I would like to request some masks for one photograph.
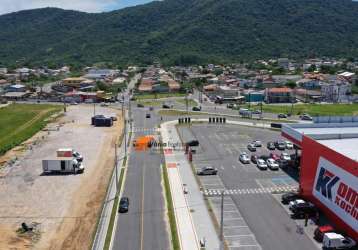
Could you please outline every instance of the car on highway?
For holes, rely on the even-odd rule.
[[[197,175],[216,175],[218,171],[217,168],[216,168],[209,166],[208,167],[204,167],[197,171]]]
[[[145,106],[143,105],[145,104],[139,103],[138,102],[137,107],[141,108]]]
[[[199,141],[197,140],[193,140],[189,141],[185,144],[191,147],[199,146]]]
[[[270,153],[270,158],[271,158],[276,161],[280,160],[280,156],[278,154],[274,153]]]
[[[257,155],[251,155],[251,162],[255,164],[257,164],[257,160],[259,159]]]
[[[306,121],[312,121],[313,119],[310,115],[306,114],[304,114],[300,116],[300,119]]]
[[[193,107],[192,110],[195,111],[201,111],[201,107]]]
[[[249,143],[247,147],[249,151],[253,152],[257,151],[256,150],[255,144],[251,143],[250,144]]]
[[[324,235],[325,233],[334,232],[335,230],[332,225],[326,224],[328,225],[319,226],[315,229],[314,234],[314,239],[319,242],[322,242],[323,240]]]
[[[252,114],[261,114],[263,113],[259,110],[256,110],[252,111]]]
[[[282,154],[281,152],[280,160],[286,162],[291,161],[291,158],[289,154],[284,152]]]
[[[274,159],[270,158],[266,161],[268,168],[270,168],[272,170],[277,170],[279,169],[279,165]]]
[[[280,118],[285,118],[289,117],[285,114],[281,113],[280,114],[279,113],[277,117]]]
[[[262,142],[260,140],[256,140],[251,143],[253,143],[255,147],[262,147]]]
[[[284,194],[281,197],[281,202],[284,204],[288,204],[292,201],[294,201],[301,198],[300,194],[296,192],[288,192]]]
[[[283,142],[285,143],[286,150],[287,149],[293,149],[293,147],[294,147],[292,142],[288,141]]]
[[[149,107],[149,110],[152,111],[155,109],[153,107]]]
[[[281,141],[276,141],[275,144],[276,149],[281,150],[285,150],[286,149],[286,145],[285,142]]]
[[[170,105],[164,104],[162,106],[163,109],[170,109],[172,107],[168,106]]]
[[[274,142],[268,142],[267,145],[267,149],[271,150],[275,150],[276,149],[275,144]]]
[[[128,212],[129,208],[129,198],[127,197],[122,197],[120,200],[118,212],[121,213],[123,213]]]
[[[239,161],[245,164],[251,163],[250,162],[250,160],[246,152],[242,152],[244,153],[241,153],[239,157]]]
[[[268,167],[266,163],[263,159],[257,159],[257,163],[256,163],[258,168],[261,170],[267,170],[267,166]]]
[[[146,118],[151,118],[151,115],[150,114],[146,114]]]

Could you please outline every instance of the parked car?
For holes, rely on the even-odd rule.
[[[262,147],[262,142],[260,140],[256,140],[251,143],[253,143],[255,147]]]
[[[251,162],[255,164],[257,164],[257,160],[259,159],[257,155],[251,155]]]
[[[352,239],[348,237],[344,237],[343,235],[332,232],[328,233],[325,233],[323,239],[323,249],[350,249],[356,246],[356,242]]]
[[[279,165],[274,159],[270,158],[266,161],[266,162],[268,166],[268,168],[270,168],[272,170],[277,170],[279,169]]]
[[[315,238],[318,242],[322,242],[323,240],[324,235],[325,233],[334,232],[334,228],[330,225],[322,225],[324,226],[319,226],[315,229],[314,234],[314,240]]]
[[[239,159],[242,163],[246,164],[250,163],[250,160],[247,154],[245,153],[247,152],[244,152],[240,154]]]
[[[265,162],[270,158],[269,155],[261,155],[259,158],[264,160]]]
[[[119,213],[123,213],[128,212],[129,208],[129,198],[127,197],[122,197],[120,200],[119,208],[118,211]]]
[[[249,143],[247,147],[248,149],[249,150],[252,152],[255,152],[256,150],[255,144],[251,143],[250,144]]]
[[[271,150],[275,150],[276,148],[274,142],[268,142],[267,145],[267,149]]]
[[[293,200],[289,202],[289,210],[293,210],[293,208],[299,206],[301,204],[306,204],[307,202],[301,199],[295,199],[297,200]]]
[[[293,145],[292,142],[288,141],[283,142],[285,143],[286,149],[293,149]]]
[[[292,210],[293,214],[290,216],[293,218],[303,219],[304,218],[307,216],[309,218],[317,216],[318,210],[312,203],[309,203],[308,205]]]
[[[252,114],[259,114],[263,113],[259,110],[256,110],[252,111]]]
[[[199,146],[199,141],[197,140],[193,140],[189,141],[185,144],[191,147]]]
[[[276,141],[275,143],[275,147],[279,150],[285,150],[286,149],[286,145],[285,142],[281,141]]]
[[[110,105],[108,103],[104,103],[104,102],[99,105],[103,107],[108,107]]]
[[[312,121],[313,119],[310,115],[306,114],[302,115],[300,117],[301,120]]]
[[[139,103],[138,102],[137,107],[141,108],[145,106],[143,105],[145,104]]]
[[[285,118],[289,117],[285,114],[282,113],[278,114],[278,118]]]
[[[279,155],[274,153],[270,153],[270,158],[271,158],[275,161],[276,161],[280,160],[280,156]]]
[[[163,109],[170,109],[172,107],[168,106],[170,105],[164,104],[162,106]]]
[[[212,167],[208,166],[209,167],[204,167],[197,171],[197,175],[216,175],[218,171],[217,168]]]
[[[230,109],[234,108],[234,104],[233,103],[229,103],[228,105],[227,103],[227,108],[231,108]]]
[[[291,161],[291,158],[289,154],[284,152],[282,153],[281,154],[280,158],[281,160],[286,162]]]
[[[151,115],[150,114],[146,114],[146,118],[151,118]]]
[[[195,111],[201,111],[201,107],[193,107],[192,110]]]
[[[261,170],[267,170],[267,166],[266,162],[262,159],[257,159],[257,167]]]
[[[284,204],[289,204],[289,202],[296,200],[301,198],[300,194],[295,192],[290,192],[283,194],[281,197],[281,202]]]

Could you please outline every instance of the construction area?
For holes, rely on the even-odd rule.
[[[67,111],[44,129],[18,147],[13,149],[0,157],[0,198],[1,202],[0,209],[0,249],[86,249],[90,248],[97,222],[104,200],[108,183],[114,167],[115,147],[119,141],[122,134],[123,122],[121,118],[121,111],[107,107],[95,107],[96,115],[103,115],[109,117],[115,117],[112,127],[96,127],[91,125],[91,118],[94,114],[94,106],[85,104],[67,107]],[[60,148],[73,148],[83,156],[84,173],[69,173],[45,174],[42,165],[43,159],[56,159],[56,151]]]

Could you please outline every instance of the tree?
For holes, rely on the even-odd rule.
[[[317,70],[317,69],[316,65],[312,64],[307,70],[309,72],[313,72]]]
[[[295,82],[291,80],[287,81],[288,82],[284,85],[287,87],[293,89],[297,86]]]

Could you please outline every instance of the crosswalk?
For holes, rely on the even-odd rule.
[[[275,187],[260,188],[242,189],[228,189],[224,190],[224,194],[227,195],[233,195],[250,194],[254,194],[275,193],[280,193],[293,191],[297,191],[298,187],[299,186],[279,186]],[[222,191],[223,190],[215,189],[206,189],[204,190],[203,191],[203,195],[206,196],[217,196],[221,195]]]
[[[145,128],[137,127],[133,127],[131,132],[135,133],[139,132],[148,133],[155,133],[159,131],[159,128]]]

